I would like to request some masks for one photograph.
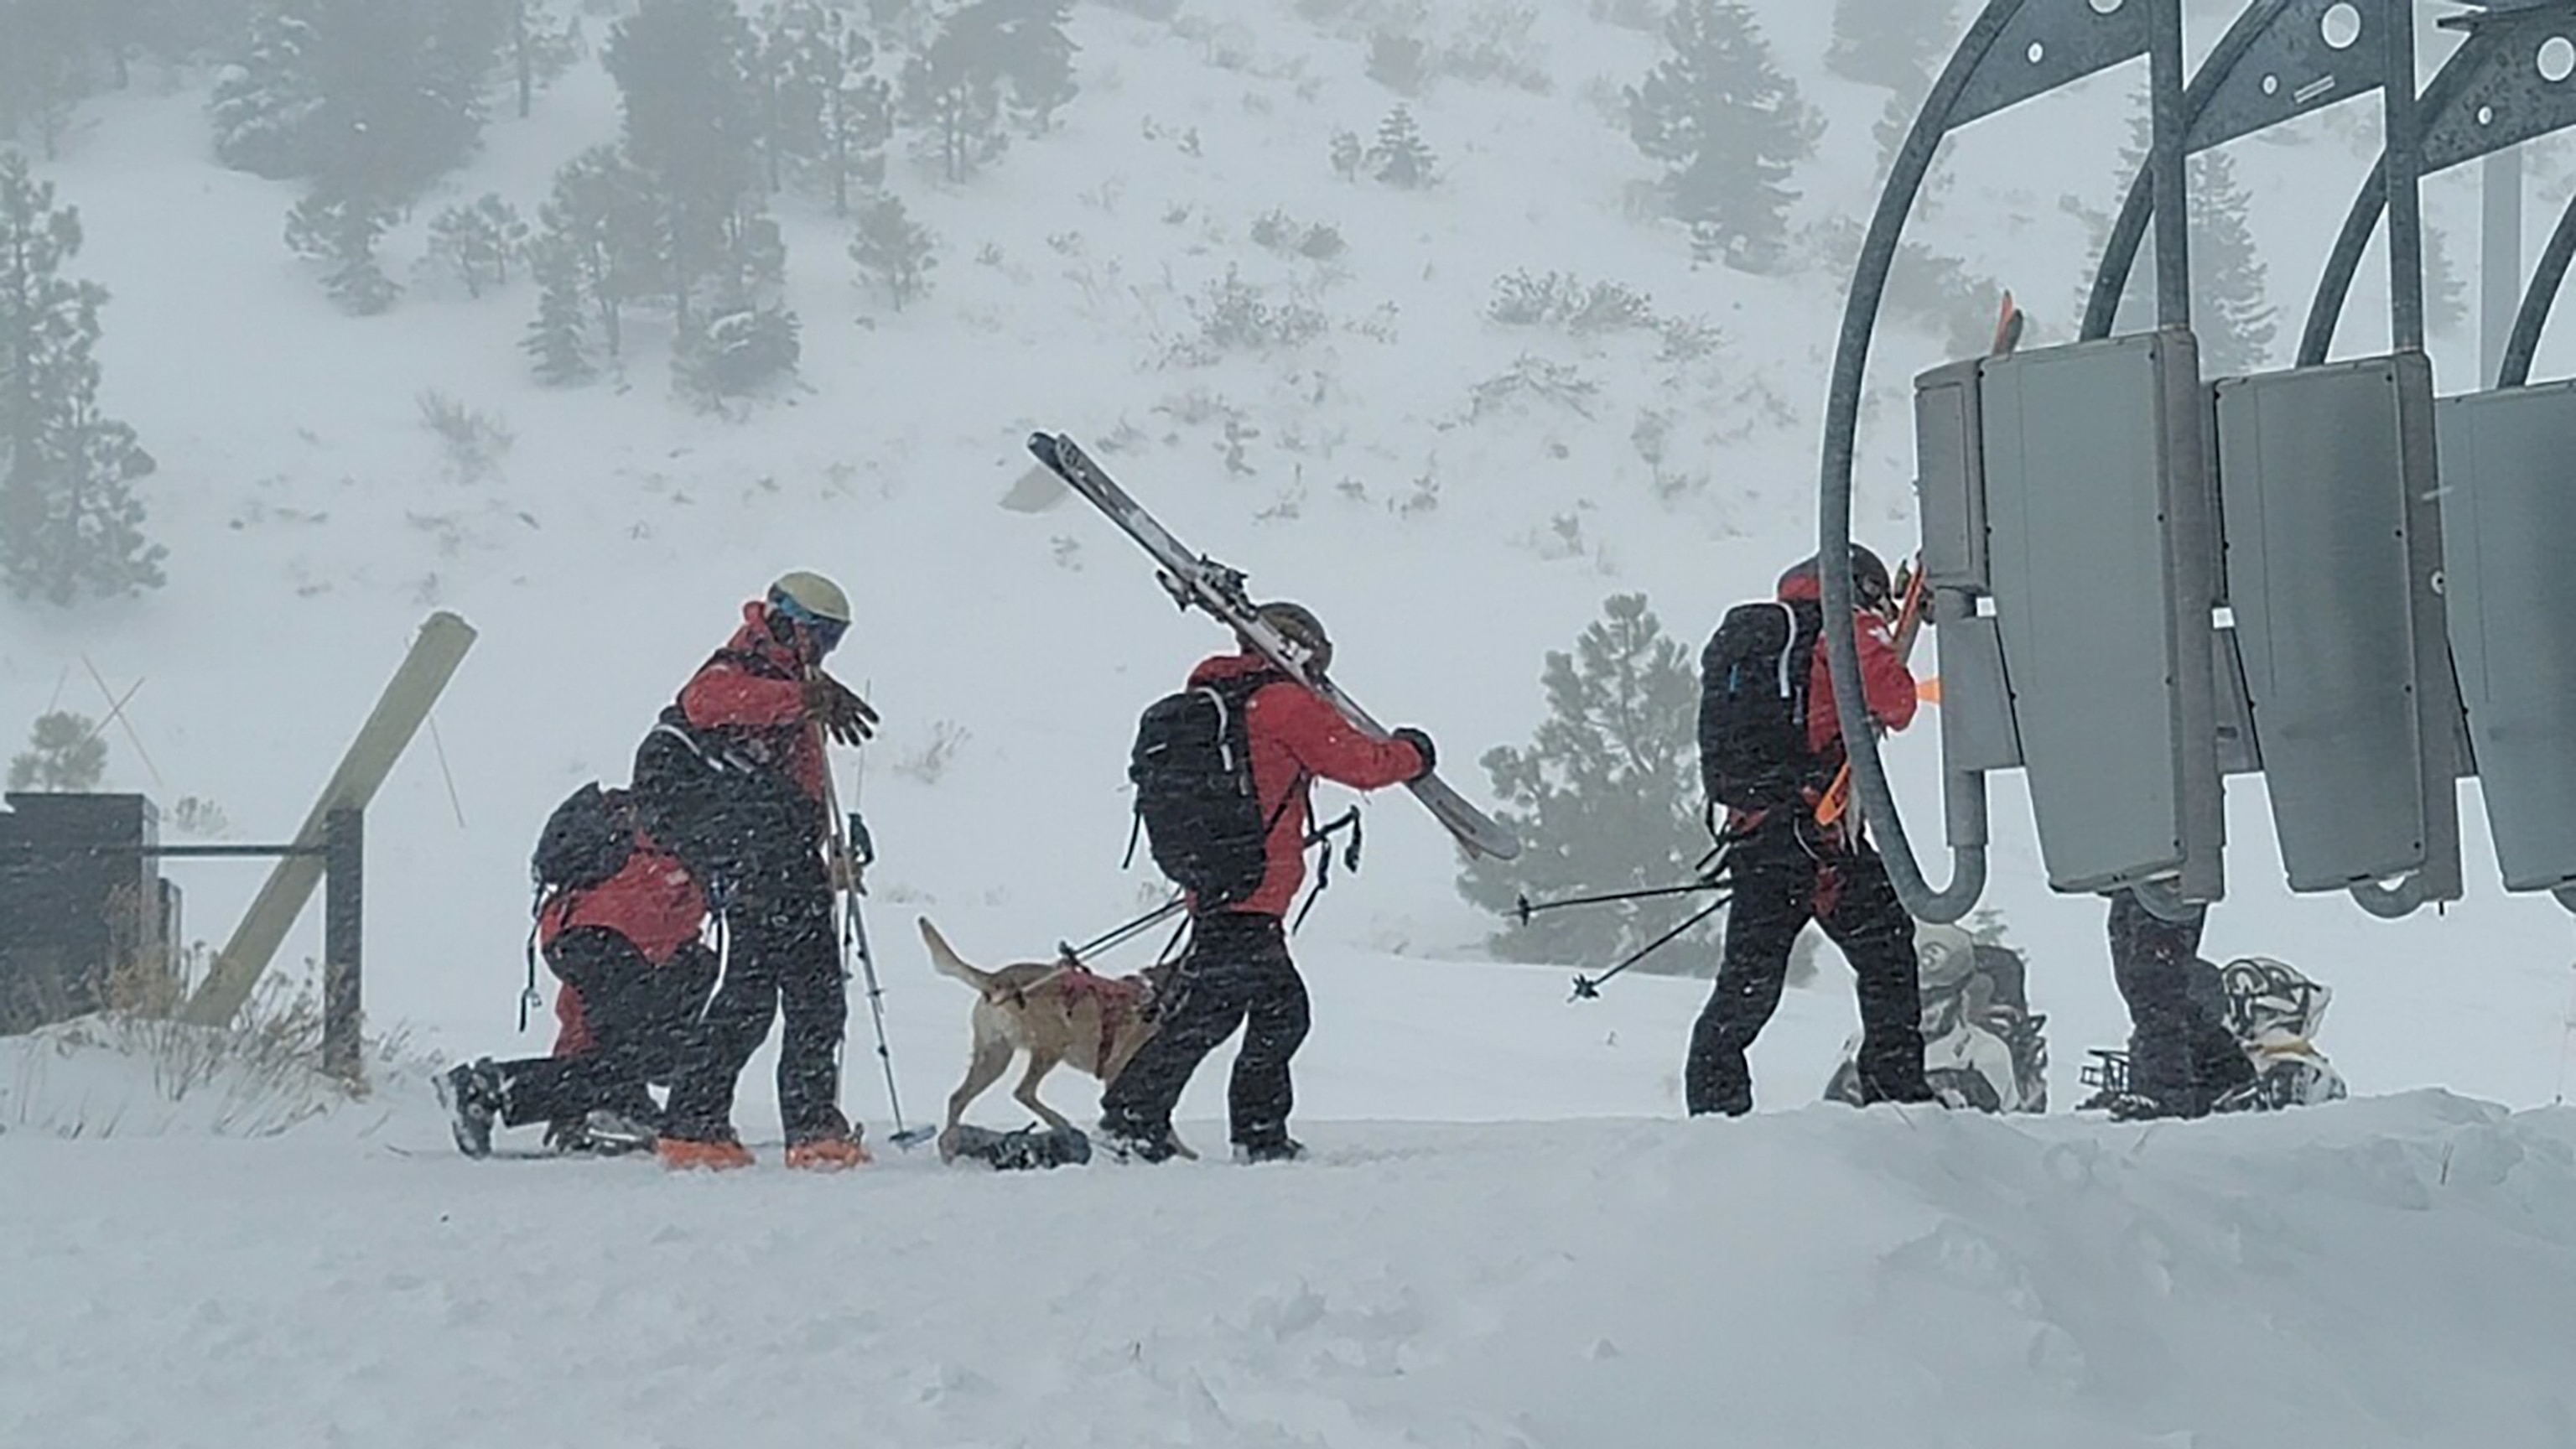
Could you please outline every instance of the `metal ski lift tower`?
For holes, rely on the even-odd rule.
[[[2152,907],[2182,911],[2224,895],[2223,773],[2261,773],[2293,890],[2346,890],[2373,913],[2394,916],[2461,893],[2455,780],[2480,771],[2508,890],[2550,890],[2576,903],[2576,647],[2549,626],[2576,608],[2576,574],[2547,566],[2576,536],[2576,495],[2558,477],[2576,444],[2576,384],[2522,388],[2549,307],[2576,252],[2574,205],[2526,291],[2497,391],[2436,401],[2425,351],[2419,177],[2576,124],[2576,0],[2453,0],[2475,11],[2442,20],[2466,38],[2418,97],[2412,0],[2253,0],[2184,86],[2179,0],[1990,0],[1950,60],[1898,157],[1862,255],[1844,320],[1827,414],[1818,534],[1827,557],[1848,545],[1854,443],[1869,341],[1903,224],[1943,138],[1965,123],[2144,54],[2153,104],[2150,153],[2113,230],[2076,344],[1936,368],[1917,379],[1918,488],[1944,680],[1943,775],[1952,882],[1936,892],[1921,871],[1867,729],[1848,733],[1858,796],[1908,908],[1928,920],[1956,920],[1983,889],[1987,772],[2025,770],[2051,886],[2069,892],[2135,889]],[[2185,157],[2378,90],[2386,144],[2326,268],[2295,369],[2204,382],[2190,330]],[[2326,361],[2343,298],[2381,214],[2389,218],[2391,349],[2384,357]],[[2150,223],[2156,228],[2155,330],[2113,338],[2113,318]],[[1850,637],[1825,631],[1842,718],[1864,721]],[[1848,613],[1848,579],[1826,570],[1828,616]]]

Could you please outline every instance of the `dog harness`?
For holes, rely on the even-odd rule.
[[[1067,962],[1060,969],[1068,1006],[1087,996],[1097,1001],[1100,1008],[1100,1034],[1097,1065],[1104,1073],[1110,1064],[1117,1033],[1144,1008],[1148,986],[1140,976],[1107,978],[1079,964]]]

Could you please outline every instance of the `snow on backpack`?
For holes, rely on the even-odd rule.
[[[1766,810],[1801,801],[1806,792],[1826,785],[1818,760],[1808,745],[1808,694],[1822,622],[1821,607],[1810,601],[1758,601],[1730,608],[1704,649],[1698,734],[1704,787],[1711,803],[1739,810]]]
[[[1259,888],[1267,869],[1266,840],[1271,822],[1263,817],[1252,774],[1247,708],[1255,691],[1285,676],[1263,672],[1194,687],[1157,700],[1143,712],[1131,753],[1129,776],[1135,790],[1135,815],[1157,865],[1172,882],[1190,892],[1200,909],[1220,908],[1248,900]]]
[[[531,879],[542,895],[565,889],[587,889],[604,883],[625,867],[635,847],[634,832],[621,798],[616,800],[595,781],[581,787],[557,806],[546,821],[531,859]]]

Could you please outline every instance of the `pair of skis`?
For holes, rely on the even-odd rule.
[[[1390,733],[1259,616],[1246,587],[1246,574],[1188,548],[1149,513],[1068,436],[1040,432],[1030,436],[1027,447],[1043,468],[1109,517],[1155,560],[1159,580],[1181,608],[1199,608],[1224,624],[1271,663],[1327,701],[1356,728],[1380,740]],[[1507,861],[1522,849],[1517,835],[1466,800],[1436,774],[1425,774],[1407,787],[1464,849],[1478,855]]]

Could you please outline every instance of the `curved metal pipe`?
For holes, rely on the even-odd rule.
[[[2314,294],[2295,363],[2300,368],[2319,366],[2326,361],[2352,283],[2387,202],[2385,166],[2374,166],[2352,205]]]
[[[1848,622],[1855,613],[1850,569],[1821,563],[1848,558],[1856,438],[1870,341],[1901,235],[1961,96],[2025,0],[1989,0],[1937,79],[1895,160],[1863,245],[1844,313],[1828,399],[1821,470],[1819,545],[1824,618]],[[1937,892],[1927,881],[1905,831],[1870,722],[1853,629],[1828,625],[1823,631],[1832,686],[1863,819],[1878,832],[1881,854],[1898,897],[1916,918],[1945,925],[1963,918],[1981,896],[1986,877],[1986,804],[1981,777],[1963,774],[1945,778],[1945,791],[1967,787],[1972,799],[1952,802],[1954,819],[1969,827],[1967,843],[1952,845],[1952,881]]]
[[[2153,169],[2142,161],[2107,240],[2079,332],[2079,340],[2101,340],[2109,336],[2154,213]],[[2236,66],[2293,0],[2258,0],[2237,19],[2208,54],[2184,94],[2181,132],[2187,139]]]
[[[2544,330],[2572,261],[2576,263],[2576,198],[2572,198],[2544,248],[2516,316],[2515,323],[2500,366],[2497,386],[2501,388],[2526,386]]]

